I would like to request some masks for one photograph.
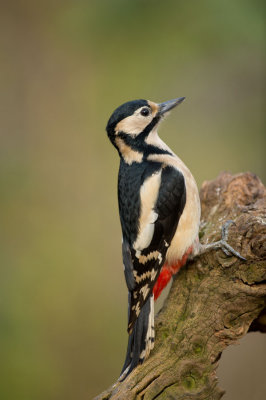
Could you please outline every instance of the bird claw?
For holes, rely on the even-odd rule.
[[[246,261],[246,258],[245,258],[238,252],[232,247],[224,240],[223,239],[218,242],[219,243],[220,241],[220,247],[227,256],[233,255],[244,261]]]
[[[220,240],[216,242],[204,245],[201,245],[201,247],[199,251],[199,254],[203,254],[205,252],[210,250],[219,248],[228,256],[233,255],[244,261],[247,259],[243,257],[243,256],[227,243],[229,226],[232,224],[236,225],[234,221],[232,220],[227,220],[223,225],[221,231],[221,240]]]

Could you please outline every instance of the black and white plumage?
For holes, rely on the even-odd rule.
[[[186,255],[198,247],[198,233],[200,217],[200,204],[197,186],[191,173],[185,165],[159,137],[157,133],[158,124],[165,114],[184,100],[184,97],[159,104],[144,100],[137,100],[126,103],[116,109],[109,120],[107,126],[108,136],[120,154],[120,165],[118,181],[118,190],[119,210],[123,239],[122,248],[125,277],[128,289],[128,328],[129,338],[126,359],[122,370],[121,379],[125,378],[133,369],[149,355],[154,343],[154,298],[160,291],[158,284],[166,269],[176,272],[175,268]]]

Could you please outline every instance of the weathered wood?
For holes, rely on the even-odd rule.
[[[162,310],[156,318],[156,341],[154,350],[146,362],[134,370],[124,382],[116,384],[97,397],[97,400],[117,399],[138,400],[193,399],[197,400],[210,399],[219,400],[224,392],[218,387],[216,373],[219,358],[223,350],[243,336],[250,330],[265,331],[266,285],[266,190],[259,179],[251,173],[245,173],[232,176],[228,173],[222,173],[216,180],[204,183],[201,188],[202,220],[200,236],[202,244],[220,239],[221,227],[227,220],[232,219],[236,223],[230,227],[228,242],[247,259],[246,263],[234,257],[228,257],[220,250],[207,253],[198,257],[181,269],[173,284],[168,298]]]

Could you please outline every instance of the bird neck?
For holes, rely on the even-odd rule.
[[[156,126],[145,139],[145,144],[153,148],[155,147],[162,150],[166,151],[170,154],[173,154],[173,152],[161,138],[159,137],[157,129],[157,126]]]
[[[139,163],[146,160],[149,155],[154,154],[168,154],[172,155],[173,153],[169,147],[161,140],[156,132],[152,132],[144,139],[137,137],[133,138],[131,135],[121,133],[115,140],[115,144],[120,156],[127,164],[131,164],[135,162]]]

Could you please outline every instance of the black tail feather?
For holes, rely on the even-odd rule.
[[[132,332],[129,336],[126,357],[121,373],[119,380],[121,381],[125,379],[136,366],[141,363],[144,359],[146,354],[150,352],[150,348],[148,351],[146,348],[148,344],[149,340],[153,343],[154,339],[150,337],[147,337],[152,329],[150,325],[153,325],[153,295],[147,301],[142,308],[137,320],[136,321]]]

